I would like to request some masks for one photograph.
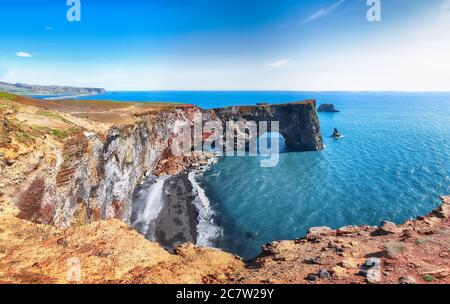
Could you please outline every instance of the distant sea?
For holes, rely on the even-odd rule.
[[[319,113],[322,133],[326,147],[323,151],[298,153],[286,148],[281,136],[282,151],[279,164],[276,168],[260,168],[259,157],[225,157],[205,172],[198,182],[205,191],[215,215],[215,221],[222,229],[223,233],[219,240],[219,247],[247,258],[252,257],[259,253],[262,245],[273,240],[301,238],[310,226],[328,226],[334,228],[347,225],[365,224],[376,225],[385,220],[401,223],[408,219],[425,214],[439,205],[439,195],[450,194],[450,93],[292,92],[211,92],[165,91],[161,92],[109,92],[103,95],[84,97],[80,99],[106,99],[118,101],[165,101],[190,103],[205,108],[210,108],[234,105],[252,105],[259,102],[277,103],[316,98],[318,103],[333,103],[341,113]],[[337,141],[330,137],[335,127],[345,136]]]

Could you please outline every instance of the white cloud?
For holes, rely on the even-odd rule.
[[[282,59],[284,60],[279,60],[266,65],[266,68],[276,69],[278,68],[282,68],[287,66],[289,62],[287,59]]]
[[[46,31],[50,31],[54,29],[51,27],[45,27],[45,28]]]
[[[29,52],[21,51],[19,52],[17,52],[16,55],[17,57],[28,58],[32,57],[32,56]]]
[[[309,17],[302,22],[302,24],[308,23],[309,22],[314,21],[321,18],[329,15],[335,11],[345,0],[340,0],[334,4],[329,6],[325,8],[323,8],[317,11]]]

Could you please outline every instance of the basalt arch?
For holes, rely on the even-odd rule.
[[[267,104],[252,106],[237,106],[214,109],[213,111],[217,117],[221,120],[225,130],[227,121],[234,121],[255,122],[258,126],[258,136],[262,135],[266,132],[272,132],[272,122],[278,122],[279,128],[278,132],[283,136],[286,144],[289,148],[299,151],[317,151],[323,149],[323,142],[320,130],[320,125],[316,110],[316,104],[315,100],[308,100],[304,101],[282,104],[275,104],[273,105]],[[259,128],[261,122],[267,122],[267,130]]]

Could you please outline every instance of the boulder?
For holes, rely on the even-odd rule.
[[[400,233],[401,231],[401,229],[397,227],[397,226],[395,223],[387,221],[386,221],[382,223],[382,225],[377,228],[376,233],[379,235],[386,235]]]
[[[323,226],[325,227],[313,227],[309,229],[307,234],[307,238],[314,238],[322,236],[333,235],[335,231],[328,227]]]
[[[322,267],[319,271],[319,278],[325,278],[330,276],[330,274],[327,269],[323,268]]]
[[[370,257],[372,258],[367,259],[365,265],[368,267],[380,267],[381,265],[381,259],[374,257]]]
[[[373,267],[366,271],[366,279],[367,283],[372,284],[380,283],[381,281],[381,271],[380,267]]]
[[[399,278],[399,284],[416,284],[416,281],[414,277],[410,276],[403,276]]]
[[[356,226],[344,226],[346,227],[339,228],[337,231],[337,235],[340,236],[350,235],[359,234],[360,230],[361,230],[360,227]]]

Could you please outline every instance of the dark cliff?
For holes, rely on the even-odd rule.
[[[268,121],[268,132],[270,132],[270,122],[279,121],[279,131],[283,136],[287,146],[299,151],[315,151],[323,149],[323,144],[318,117],[316,111],[316,100],[308,100],[304,101],[283,104],[248,106],[238,106],[214,109],[217,116],[224,124],[228,121],[253,121],[257,123],[264,121]],[[258,130],[258,135],[262,135],[260,130]]]

